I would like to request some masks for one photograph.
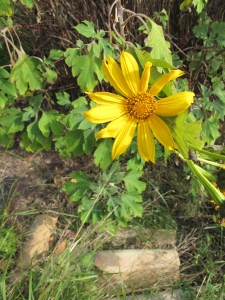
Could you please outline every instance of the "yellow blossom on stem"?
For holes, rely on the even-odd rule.
[[[147,62],[141,76],[140,76],[138,64],[135,59],[130,53],[123,51],[120,57],[120,67],[114,59],[109,56],[108,62],[104,59],[102,63],[103,71],[109,82],[119,94],[104,92],[87,93],[91,100],[100,105],[84,113],[86,119],[93,123],[99,124],[101,123],[110,122],[105,128],[98,132],[97,138],[116,138],[112,150],[112,158],[114,159],[126,151],[132,140],[137,128],[137,139],[138,151],[143,160],[155,163],[155,146],[153,136],[165,147],[173,151],[177,146],[173,138],[168,126],[159,116],[174,116],[181,113],[185,110],[193,103],[194,93],[186,91],[158,100],[155,97],[162,89],[165,84],[174,79],[185,74],[180,70],[173,70],[163,76],[148,89],[149,80],[150,76],[151,62]]]

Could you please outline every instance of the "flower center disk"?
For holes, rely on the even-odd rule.
[[[134,118],[138,121],[142,121],[147,119],[149,117],[154,114],[154,112],[157,107],[157,101],[153,95],[148,92],[139,92],[139,93],[131,95],[128,99],[126,105],[127,112],[130,117]]]

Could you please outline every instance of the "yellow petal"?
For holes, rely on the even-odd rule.
[[[144,70],[141,77],[140,86],[140,91],[145,92],[147,91],[149,82],[150,74],[150,69],[152,65],[152,63],[150,62],[146,62]]]
[[[107,138],[111,137],[115,138],[121,130],[126,124],[127,123],[127,119],[126,115],[123,116],[111,122],[103,129],[98,132],[96,136],[97,139],[102,138]]]
[[[153,132],[154,135],[159,142],[165,147],[171,150],[175,150],[173,149],[178,147],[173,139],[169,128],[165,122],[155,115],[153,115],[149,118],[148,122],[150,127]]]
[[[117,136],[113,145],[112,152],[112,159],[115,159],[117,155],[118,156],[125,152],[129,146],[131,142],[134,135],[135,130],[137,125],[135,121],[129,120],[131,121],[126,122],[125,126],[123,127]]]
[[[181,113],[185,110],[193,103],[195,94],[192,92],[185,91],[185,92],[178,93],[157,101],[157,108],[154,112],[155,114],[163,116],[174,116]]]
[[[131,91],[135,94],[139,91],[140,87],[140,79],[139,68],[137,63],[135,59],[130,53],[123,51],[120,58],[121,68],[125,79]]]
[[[153,84],[149,91],[153,96],[157,95],[161,90],[165,84],[174,79],[183,75],[184,73],[183,71],[179,70],[174,70],[164,75],[158,80]]]
[[[123,105],[117,104],[113,104],[115,105],[102,105],[95,107],[92,109],[84,112],[84,115],[86,119],[93,123],[98,124],[111,121],[120,117],[125,113]]]
[[[93,101],[99,104],[108,105],[114,104],[116,103],[120,103],[122,104],[126,99],[123,98],[123,97],[116,94],[105,92],[95,92],[97,93],[86,92],[86,93],[90,98]]]
[[[154,163],[155,163],[155,146],[154,141],[151,130],[147,122],[142,122],[138,124],[137,138],[138,150],[138,151],[141,157],[146,161],[150,161]]]
[[[121,94],[126,97],[127,97],[132,94],[131,90],[130,89],[126,82],[126,81],[120,68],[115,60],[109,56],[108,59],[108,64],[105,59],[106,58],[103,59],[102,66],[103,71],[110,84]]]

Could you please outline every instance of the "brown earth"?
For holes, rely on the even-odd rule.
[[[36,154],[30,154],[20,149],[6,150],[1,147],[0,152],[1,163],[0,166],[0,186],[1,190],[0,199],[0,208],[7,208],[9,213],[15,212],[19,212],[27,210],[46,210],[44,209],[60,211],[64,210],[68,203],[64,193],[60,191],[62,184],[69,179],[69,174],[74,171],[78,171],[87,169],[89,165],[93,165],[91,157],[87,157],[85,156],[73,158],[67,160],[59,156],[57,152],[53,150],[49,152]]]

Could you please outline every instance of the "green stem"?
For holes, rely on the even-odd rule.
[[[189,145],[191,149],[195,150],[203,154],[207,154],[206,155],[211,157],[217,159],[225,161],[225,156],[220,154],[209,152],[211,151],[207,151],[205,150],[199,149],[196,147],[192,145]]]
[[[225,165],[224,164],[220,164],[212,161],[207,160],[197,157],[197,160],[204,163],[212,165],[216,167],[222,168],[225,169]]]
[[[185,160],[195,177],[200,181],[207,191],[212,198],[216,203],[218,205],[222,205],[225,201],[225,197],[213,184],[208,181],[206,177],[202,174],[199,168],[190,160]]]

